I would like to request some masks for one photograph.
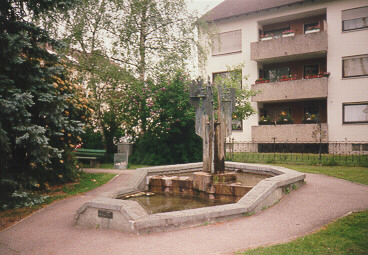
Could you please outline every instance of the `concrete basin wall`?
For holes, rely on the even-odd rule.
[[[176,165],[161,167],[145,168],[137,169],[129,181],[126,187],[119,190],[104,194],[104,197],[99,197],[84,204],[77,212],[75,216],[75,221],[77,225],[92,228],[112,229],[133,234],[141,234],[164,231],[222,221],[246,216],[252,213],[257,212],[274,204],[286,194],[292,190],[297,188],[304,184],[305,174],[300,173],[283,167],[272,166],[231,162],[226,162],[224,167],[228,170],[233,170],[256,173],[270,174],[274,176],[261,181],[241,199],[237,203],[179,211],[153,214],[149,215],[137,202],[114,199],[112,198],[147,189],[147,181],[151,175],[199,171],[202,167],[202,163]]]

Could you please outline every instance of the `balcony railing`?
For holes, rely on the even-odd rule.
[[[286,124],[282,125],[270,125],[252,126],[252,141],[257,142],[271,141],[275,138],[279,142],[297,142],[295,141],[304,142],[319,142],[319,134],[320,134],[318,126],[320,124]],[[321,126],[323,132],[322,138],[322,142],[328,141],[328,123],[322,123]]]
[[[280,59],[287,58],[293,58],[289,56],[294,56],[313,53],[316,56],[326,54],[328,45],[327,40],[327,31],[312,33],[279,38],[275,39],[265,40],[260,41],[251,43],[251,60],[262,62],[276,58]]]
[[[324,77],[320,78],[314,78],[308,79],[292,80],[275,82],[252,84],[252,90],[259,92],[251,98],[251,102],[264,102],[277,101],[294,100],[303,99],[322,98],[326,98],[328,95],[328,77]]]

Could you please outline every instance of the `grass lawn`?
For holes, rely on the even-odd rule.
[[[302,237],[288,243],[266,247],[262,247],[252,250],[236,253],[237,254],[251,255],[256,254],[302,254],[350,254],[359,255],[368,254],[368,211],[355,213],[340,219],[330,224],[317,232],[313,234]]]
[[[228,160],[239,162],[257,163],[274,164],[291,164],[314,165],[319,165],[319,154],[301,153],[261,153],[237,152],[232,154],[231,153],[227,155]],[[325,154],[321,154],[322,165],[327,166],[359,166],[368,167],[368,155],[343,155]]]
[[[368,167],[360,167],[338,166],[320,166],[304,165],[282,164],[277,164],[277,165],[292,169],[297,171],[309,173],[313,173],[326,175],[334,177],[368,185]]]
[[[96,188],[106,183],[110,180],[116,175],[112,174],[90,173],[82,173],[80,180],[74,183],[60,184],[62,185],[52,186],[48,189],[39,193],[41,195],[45,195],[49,196],[43,204],[36,205],[27,207],[2,211],[0,213],[0,230],[4,229],[16,222],[38,210],[55,201],[73,196],[78,194],[83,193]]]

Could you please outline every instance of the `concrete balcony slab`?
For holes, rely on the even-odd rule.
[[[262,62],[266,63],[272,61],[295,60],[301,57],[305,58],[306,57],[308,58],[322,56],[326,54],[328,47],[327,32],[323,30],[323,32],[307,34],[297,35],[290,37],[274,39],[266,41],[262,41],[256,42],[251,43],[251,59],[258,62]]]
[[[253,102],[269,102],[276,101],[295,100],[306,99],[327,98],[328,94],[328,77],[321,77],[323,78],[304,79],[279,82],[263,83],[255,84],[251,86],[253,91],[260,91],[257,95],[252,97],[251,100]]]
[[[318,124],[287,124],[283,125],[270,125],[252,126],[252,140],[259,143],[272,141],[274,137],[279,144],[281,142],[286,143],[292,143],[296,141],[301,142],[319,142],[319,137],[318,133],[315,137],[314,133],[318,132]],[[322,123],[321,126],[326,135],[323,137],[322,142],[328,142],[328,123]]]

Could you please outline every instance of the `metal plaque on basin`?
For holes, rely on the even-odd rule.
[[[98,210],[98,217],[106,218],[111,219],[113,218],[113,212],[102,210]]]

